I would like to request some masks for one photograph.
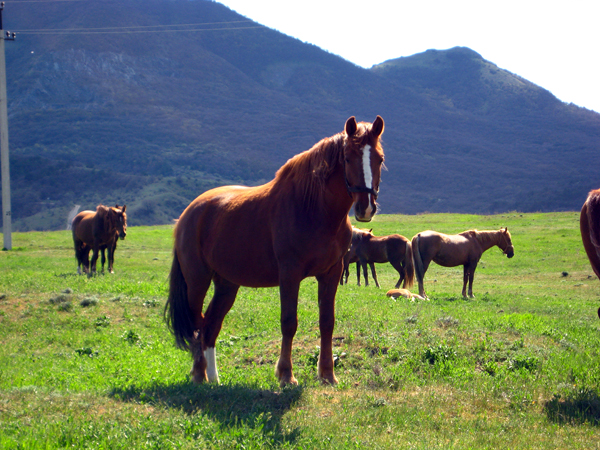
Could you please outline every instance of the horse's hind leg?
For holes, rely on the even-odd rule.
[[[195,383],[200,383],[209,381],[206,371],[207,365],[206,359],[204,355],[204,316],[202,312],[204,300],[206,294],[210,286],[212,275],[206,271],[201,266],[200,271],[196,270],[190,273],[184,273],[187,284],[187,297],[190,310],[191,319],[194,327],[193,337],[190,341],[190,349],[193,359],[192,368],[190,372],[192,379]],[[193,268],[198,270],[198,267]]]
[[[206,361],[206,374],[209,382],[219,382],[216,360],[216,341],[222,326],[223,321],[226,315],[229,311],[234,303],[239,287],[238,285],[233,284],[217,275],[214,276],[214,295],[208,307],[204,316],[204,357]]]
[[[405,278],[405,270],[401,262],[396,260],[389,260],[390,263],[399,274],[399,279],[395,286],[396,289],[398,289]],[[405,284],[404,288],[405,286],[406,288],[406,282]]]
[[[474,276],[475,270],[477,266],[477,263],[473,264],[471,264],[468,268],[468,295],[470,298],[474,298],[473,291],[473,286]]]
[[[113,274],[114,272],[114,257],[117,245],[118,240],[116,239],[115,238],[114,242],[107,247],[108,251],[108,273]]]
[[[89,246],[85,245],[83,249],[81,254],[83,269],[84,273],[89,273],[90,267],[90,263],[89,256],[90,250],[91,250]]]
[[[81,266],[83,262],[82,259],[82,254],[83,246],[84,244],[80,241],[75,241],[74,245],[75,255],[77,262],[77,272],[80,276],[82,273]],[[85,264],[84,266],[84,271],[85,269]]]
[[[468,297],[472,298],[474,297],[472,289],[476,264],[475,265],[467,263],[462,267],[464,267],[463,274],[463,285],[462,294],[463,298],[467,298],[467,283],[468,285]]]

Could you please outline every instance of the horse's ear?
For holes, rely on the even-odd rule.
[[[126,205],[123,205],[122,208],[121,207],[123,213],[125,213],[126,209]]]
[[[357,128],[357,123],[355,117],[353,116],[348,119],[347,120],[345,126],[345,131],[348,137],[349,137],[353,136],[356,132],[358,127]]]
[[[369,231],[369,233],[372,233],[373,229],[371,228]]]
[[[507,233],[508,230],[507,227],[504,227],[504,233]]]
[[[381,136],[384,130],[384,122],[381,116],[378,115],[373,123],[371,130],[372,133],[377,137]]]

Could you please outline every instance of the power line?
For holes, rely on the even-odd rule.
[[[251,26],[247,27],[239,27],[217,28],[204,28],[196,29],[174,30],[136,30],[102,31],[74,31],[72,32],[67,30],[50,32],[42,31],[25,32],[25,31],[18,30],[14,31],[24,35],[31,35],[35,34],[42,35],[72,35],[95,34],[126,34],[149,33],[161,33],[190,32],[213,31],[239,30],[258,29],[265,28],[262,26]]]
[[[19,29],[13,31],[22,34],[54,35],[63,34],[77,35],[84,34],[104,34],[127,33],[131,34],[140,33],[166,33],[189,32],[214,31],[237,30],[260,29],[266,28],[261,25],[256,25],[209,28],[208,26],[230,24],[239,24],[250,23],[255,24],[250,20],[243,21],[217,22],[208,23],[186,24],[158,25],[110,27],[94,28],[51,29]],[[196,27],[194,28],[183,28],[185,27]]]
[[[153,28],[184,27],[191,26],[214,25],[245,23],[255,23],[248,19],[246,20],[234,21],[214,22],[192,23],[185,24],[145,25],[119,26],[108,27],[80,28],[69,28],[65,30],[73,30],[77,31],[81,30],[85,31],[96,30],[108,30],[144,28]],[[25,29],[21,30],[14,30],[20,32],[21,32],[60,31],[65,29]],[[68,0],[72,2],[76,0]]]

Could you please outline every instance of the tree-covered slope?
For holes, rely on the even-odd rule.
[[[556,100],[549,92],[495,66],[470,49],[456,48],[387,61],[367,71],[311,45],[258,25],[215,2],[200,0],[110,0],[78,2],[10,2],[4,10],[4,28],[18,31],[17,40],[6,44],[8,83],[13,223],[17,230],[63,228],[72,205],[93,209],[97,203],[127,203],[131,224],[167,223],[178,216],[189,202],[207,188],[227,183],[258,184],[268,180],[289,157],[309,148],[320,139],[342,131],[345,120],[351,115],[370,122],[380,113],[386,123],[384,140],[386,165],[380,198],[382,212],[410,213],[444,211],[484,213],[510,210],[543,211],[579,208],[590,188],[600,185],[599,165],[600,115]]]

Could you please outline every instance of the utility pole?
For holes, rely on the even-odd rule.
[[[1,2],[0,5],[0,154],[2,185],[2,209],[4,250],[12,250],[12,232],[11,209],[10,177],[9,162],[8,131],[7,106],[6,71],[5,60],[5,40],[15,40],[15,33],[5,32],[4,34],[2,20],[2,12],[4,8],[5,2]]]

